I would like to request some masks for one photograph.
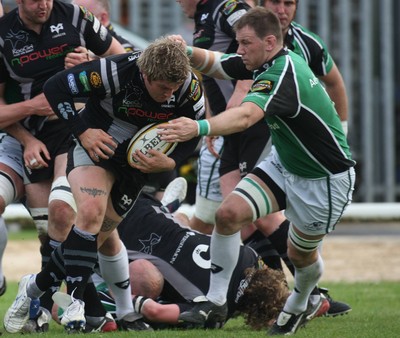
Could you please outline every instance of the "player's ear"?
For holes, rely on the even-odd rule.
[[[146,81],[150,84],[151,84],[151,81],[148,77],[143,71],[142,73],[143,79]]]

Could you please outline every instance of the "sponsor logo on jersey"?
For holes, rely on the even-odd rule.
[[[202,108],[203,108],[204,104],[204,97],[203,97],[193,106],[194,110],[194,111],[198,111],[199,110]]]
[[[76,84],[75,80],[74,75],[70,73],[70,74],[67,75],[68,83],[70,89],[72,94],[77,94],[78,92],[77,84]]]
[[[92,22],[94,21],[95,17],[93,14],[84,7],[83,6],[79,6],[84,15],[84,19]]]
[[[200,31],[194,33],[193,35],[193,39],[194,41],[200,38],[204,32],[204,29],[203,29],[199,30]]]
[[[133,54],[128,57],[128,61],[130,62],[134,61],[139,58],[140,54],[140,52],[134,52]]]
[[[15,57],[32,52],[34,50],[34,46],[32,45],[27,45],[19,49],[12,49],[13,56]]]
[[[245,11],[247,10],[243,9],[241,10],[240,10],[231,14],[227,19],[227,23],[228,22],[230,26],[232,26],[247,12]]]
[[[34,51],[25,55],[20,56],[11,60],[11,65],[13,66],[18,65],[23,66],[26,64],[42,59],[51,60],[57,58],[62,57],[73,50],[73,47],[71,47],[67,44],[62,44],[62,45],[50,48],[46,50]]]
[[[191,80],[190,89],[190,93],[188,96],[188,98],[194,100],[192,101],[197,101],[200,99],[201,95],[201,87],[199,81],[195,79],[193,79]]]
[[[84,92],[90,92],[90,89],[89,80],[88,80],[86,71],[82,71],[79,75],[79,80],[83,86],[84,88]]]
[[[53,35],[52,38],[57,38],[63,36],[67,35],[66,34],[65,32],[61,33],[59,32],[62,30],[64,30],[63,23],[59,23],[56,25],[51,25],[50,28],[50,32],[52,33],[56,33],[56,35]]]
[[[280,129],[280,127],[278,123],[274,122],[275,123],[267,123],[270,130],[276,130]]]
[[[311,88],[313,88],[313,87],[318,85],[319,83],[319,79],[317,77],[313,77],[315,78],[309,79]]]
[[[251,92],[259,92],[270,93],[273,87],[274,82],[267,80],[261,80],[254,83],[251,88]]]
[[[195,235],[194,232],[188,231],[182,238],[170,261],[168,262],[172,265],[173,265],[182,250],[183,247],[185,243],[190,237]]]
[[[223,13],[226,15],[228,15],[233,12],[236,7],[238,3],[238,1],[236,0],[230,0],[226,2],[224,6]]]
[[[143,252],[147,254],[152,254],[153,247],[161,242],[162,237],[154,233],[151,233],[149,238],[144,240],[140,239],[139,240],[139,241],[142,245],[142,249],[141,247],[140,252]]]
[[[108,34],[108,31],[106,27],[102,26],[101,25],[100,32],[100,39],[103,41],[105,41]]]
[[[93,28],[94,32],[97,34],[101,26],[101,25],[100,21],[96,18],[94,19]]]
[[[98,88],[102,85],[102,81],[100,76],[99,73],[95,72],[91,72],[90,75],[90,83],[94,88]]]
[[[168,99],[166,104],[161,104],[161,107],[166,108],[170,108],[175,107],[176,98],[175,95],[173,95]]]
[[[63,118],[64,120],[68,120],[70,113],[73,117],[74,113],[74,111],[71,106],[70,103],[66,102],[62,103],[59,103],[57,107],[57,108],[59,112]]]
[[[118,112],[126,115],[127,116],[143,118],[149,119],[147,120],[151,121],[162,121],[171,119],[173,117],[173,113],[163,112],[157,112],[149,111],[134,107],[120,107],[119,109],[118,107]]]
[[[122,101],[123,106],[128,107],[142,107],[142,102],[141,96],[142,98],[143,91],[140,87],[136,86],[128,85],[125,90],[125,97]]]
[[[200,19],[200,21],[203,25],[204,24],[209,15],[209,13],[203,13]]]
[[[25,45],[28,41],[28,37],[29,37],[28,33],[23,31],[19,31],[15,33],[11,30],[6,34],[5,41],[5,42],[9,42],[12,45],[13,55],[16,56],[27,53],[28,52],[32,50],[24,51],[24,50],[28,48],[29,49],[33,49],[33,45],[26,46]],[[24,47],[18,49],[18,46],[22,44],[25,46]]]

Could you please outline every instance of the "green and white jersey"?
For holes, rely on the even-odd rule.
[[[305,178],[319,178],[342,172],[354,165],[346,138],[342,129],[339,117],[330,98],[316,76],[307,65],[302,57],[290,51],[282,50],[276,57],[254,73],[254,82],[250,91],[243,102],[253,102],[265,111],[265,119],[270,129],[273,143],[285,168],[292,173]]]
[[[322,39],[317,35],[299,24],[295,22],[292,22],[289,27],[288,33],[286,34],[284,42],[288,49],[301,56],[317,76],[323,76],[329,73],[333,66],[333,59],[329,53],[326,45]]]

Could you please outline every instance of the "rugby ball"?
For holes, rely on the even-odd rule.
[[[130,165],[137,163],[137,162],[132,155],[138,150],[144,154],[149,157],[148,150],[153,149],[159,151],[167,155],[171,154],[177,145],[177,142],[173,143],[168,142],[161,140],[157,132],[158,127],[158,123],[152,123],[140,129],[132,138],[128,146],[127,151],[127,160]]]

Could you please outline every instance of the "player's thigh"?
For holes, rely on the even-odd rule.
[[[298,230],[307,235],[312,236],[324,235],[334,230],[335,226],[339,221],[345,210],[352,200],[352,192],[354,188],[355,177],[353,167],[345,172],[318,179],[306,179],[296,176],[289,177],[291,184],[286,186],[286,191],[288,203],[285,212],[286,217],[295,225]]]

